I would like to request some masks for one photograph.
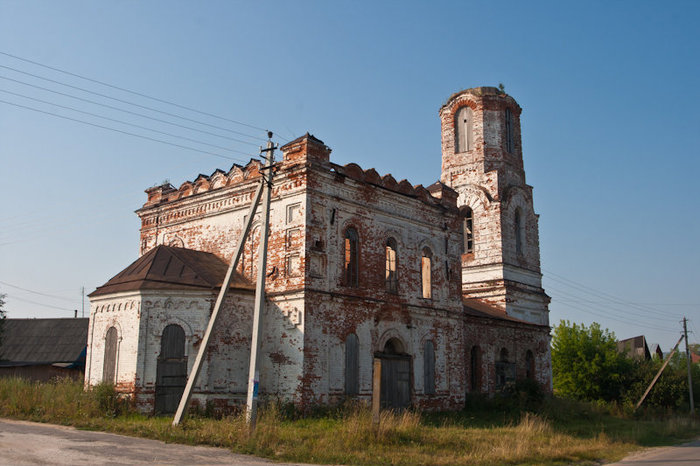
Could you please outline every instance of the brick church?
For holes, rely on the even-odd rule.
[[[352,163],[342,166],[330,161],[331,148],[308,133],[281,147],[282,160],[277,162],[271,201],[266,292],[260,359],[260,395],[292,402],[301,407],[336,403],[348,398],[369,401],[372,397],[373,360],[382,360],[381,403],[386,407],[414,406],[424,409],[459,409],[469,393],[495,394],[517,379],[528,378],[551,390],[548,298],[541,286],[538,217],[533,208],[532,187],[526,184],[522,155],[519,104],[497,88],[481,87],[454,93],[439,110],[442,126],[442,179],[426,188]],[[167,183],[147,190],[147,201],[137,212],[141,220],[139,258],[90,295],[90,324],[85,384],[108,382],[132,396],[144,412],[170,413],[175,410],[199,346],[261,175],[261,163],[252,159],[249,164],[200,176],[176,188]],[[255,277],[260,234],[259,219],[255,219],[194,391],[195,403],[210,402],[222,408],[245,403],[251,340]]]

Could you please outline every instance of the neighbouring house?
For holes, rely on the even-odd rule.
[[[646,341],[645,336],[642,335],[618,341],[617,348],[618,352],[623,353],[628,357],[636,359],[643,359],[650,360],[652,356]]]
[[[659,344],[656,343],[651,345],[651,349],[650,351],[653,358],[655,356],[662,360],[664,359],[664,355],[662,350],[661,349]]]
[[[46,381],[56,377],[68,377],[81,380],[84,376],[86,360],[87,337],[89,322],[89,318],[59,318],[13,319],[7,318],[4,322],[2,341],[0,348],[0,377],[19,377],[39,381]]]
[[[460,409],[469,393],[496,394],[518,379],[531,379],[551,391],[549,300],[541,285],[538,221],[533,205],[532,188],[525,181],[520,130],[521,109],[514,99],[496,88],[481,87],[454,93],[439,110],[442,127],[442,172],[440,180],[426,188],[353,164],[339,165],[330,160],[331,148],[308,133],[282,146],[271,197],[266,294],[260,364],[260,395],[292,402],[300,408],[352,399],[369,401],[372,397],[373,361],[378,358],[381,364],[381,405],[388,408]],[[253,159],[247,165],[196,177],[176,188],[168,183],[147,189],[147,202],[137,211],[141,221],[139,258],[90,295],[91,308],[86,383],[112,382],[146,412],[173,413],[191,369],[228,264],[240,237],[254,192],[261,180],[261,163]],[[246,401],[255,281],[260,231],[258,213],[194,390],[193,401],[227,408]]]

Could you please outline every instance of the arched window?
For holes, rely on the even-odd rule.
[[[435,394],[435,361],[434,344],[431,340],[425,341],[424,352],[424,393],[427,395]]]
[[[516,255],[523,255],[523,228],[520,208],[515,210],[514,219],[514,229],[515,243]]]
[[[506,108],[505,113],[505,135],[506,141],[505,148],[508,153],[513,153],[514,149],[513,126],[513,121],[512,112],[510,108]]]
[[[345,393],[348,395],[357,395],[359,392],[359,343],[358,338],[355,334],[351,334],[346,338],[345,345]]]
[[[474,240],[473,217],[473,212],[471,208],[467,207],[463,209],[464,215],[463,225],[464,235],[464,253],[474,253]]]
[[[473,149],[473,112],[471,108],[466,106],[460,108],[456,113],[454,122],[455,128],[455,153],[465,152]]]
[[[421,266],[421,279],[422,297],[428,299],[432,297],[431,273],[432,271],[432,253],[430,249],[426,247],[422,249]]]
[[[535,373],[535,362],[533,354],[531,350],[527,350],[525,357],[526,373],[526,379],[534,379]]]
[[[472,392],[476,392],[480,391],[481,379],[481,354],[479,346],[473,346],[471,350],[470,357],[470,389]]]
[[[359,267],[359,259],[358,255],[359,243],[359,238],[356,230],[352,228],[348,228],[345,233],[344,266],[344,285],[351,287],[357,287],[359,281],[358,277]]]
[[[509,362],[509,356],[507,348],[501,348],[498,359],[496,363],[496,389],[501,389],[505,388],[507,383],[515,381],[515,365]]]
[[[105,383],[111,384],[115,383],[118,342],[118,330],[114,327],[110,327],[106,333],[105,342],[105,349],[103,365],[103,376],[102,381]]]
[[[182,360],[185,356],[185,333],[182,327],[176,324],[169,324],[164,329],[162,333],[160,359],[163,360]]]
[[[242,274],[248,277],[252,280],[255,280],[257,273],[257,263],[260,244],[260,234],[261,228],[259,224],[252,227],[252,228],[246,240],[243,255],[241,259],[241,266]]]
[[[394,238],[389,238],[386,243],[385,248],[386,263],[385,272],[386,288],[387,292],[394,294],[398,293],[397,261],[397,246]]]

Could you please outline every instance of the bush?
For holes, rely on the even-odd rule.
[[[122,397],[115,389],[114,385],[110,384],[103,383],[90,387],[88,395],[95,404],[100,415],[108,417],[116,417],[128,411],[128,400]]]

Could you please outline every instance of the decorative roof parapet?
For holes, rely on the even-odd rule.
[[[453,209],[457,208],[457,193],[449,187],[438,182],[426,188],[421,185],[413,185],[405,179],[398,182],[390,173],[382,176],[373,168],[363,170],[357,163],[349,163],[343,166],[333,163],[321,164],[339,177],[348,177],[356,181],[376,186],[417,199],[429,205]],[[262,162],[252,158],[244,167],[235,163],[227,173],[217,168],[210,176],[200,174],[192,181],[185,181],[177,189],[168,182],[144,190],[148,196],[144,208],[177,200],[197,194],[239,184],[246,181],[259,178]],[[310,159],[328,163],[331,149],[320,140],[307,132],[306,134],[280,147],[284,154],[283,163],[299,163]]]

